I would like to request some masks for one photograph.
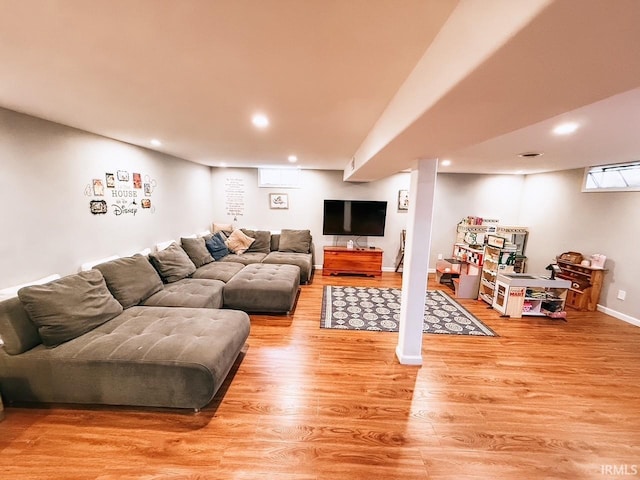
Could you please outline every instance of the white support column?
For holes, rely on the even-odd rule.
[[[425,305],[424,306],[429,263],[437,170],[437,159],[419,160],[417,168],[411,171],[410,194],[403,274],[399,336],[396,354],[401,364],[414,365],[422,365],[422,330]]]

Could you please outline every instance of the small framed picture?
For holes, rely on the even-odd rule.
[[[91,213],[95,215],[100,214],[106,214],[107,212],[107,205],[105,201],[103,200],[91,200],[90,203],[90,209]]]
[[[115,188],[115,175],[112,173],[105,173],[106,183],[106,187],[109,188]]]
[[[142,181],[141,174],[139,173],[133,173],[133,188],[136,189],[141,189],[142,187]]]
[[[117,172],[117,177],[118,181],[124,182],[128,182],[130,177],[129,176],[129,171],[119,170]]]
[[[409,191],[407,190],[399,190],[398,197],[398,210],[408,210],[409,204]]]
[[[94,196],[104,196],[104,185],[101,179],[93,179],[92,182],[93,188],[93,192]]]
[[[269,205],[271,209],[288,209],[289,207],[288,198],[288,194],[280,193],[269,193]]]

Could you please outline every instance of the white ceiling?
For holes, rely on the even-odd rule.
[[[288,165],[287,155],[296,154],[301,168],[344,169],[389,114],[405,83],[437,49],[453,61],[440,61],[438,71],[453,67],[454,60],[474,51],[473,41],[460,48],[468,33],[491,36],[497,13],[514,7],[510,0],[195,0],[0,0],[0,106],[204,164],[241,166]],[[640,2],[636,0],[518,0],[523,8],[528,5],[536,14],[449,88],[388,141],[362,159],[360,180],[376,178],[410,167],[416,158],[450,158],[452,172],[499,173],[536,172],[640,159],[637,127],[640,123]],[[548,133],[555,124],[562,120],[577,120],[582,126],[572,137],[557,138]],[[257,110],[268,114],[272,124],[264,131],[255,130],[249,119]],[[545,156],[523,162],[516,154],[527,151],[543,151]],[[420,78],[422,89],[432,88],[429,77]],[[476,7],[493,14],[484,17],[473,14]],[[148,144],[152,137],[164,143],[156,148]]]

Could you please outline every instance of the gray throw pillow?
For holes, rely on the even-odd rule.
[[[158,252],[150,254],[149,257],[153,265],[166,283],[172,283],[187,277],[191,275],[195,272],[196,268],[194,264],[182,248],[174,242],[167,248]]]
[[[309,253],[311,246],[311,237],[310,230],[296,230],[282,229],[280,236],[278,251],[282,252],[305,253]]]
[[[269,253],[271,249],[270,250],[271,238],[271,233],[268,231],[260,231],[245,229],[241,229],[243,233],[252,238],[254,238],[254,242],[251,244],[247,250],[247,252],[252,252]]]
[[[196,267],[197,268],[214,261],[214,259],[206,248],[205,242],[205,238],[200,237],[198,238],[181,238],[181,243],[182,247]]]
[[[125,309],[141,303],[155,293],[159,291],[163,288],[163,283],[157,272],[146,257],[137,253],[135,256],[120,258],[115,260],[100,264],[94,267],[102,273],[105,279],[107,286],[113,295]]]
[[[18,296],[29,316],[38,329],[43,345],[50,347],[54,347],[84,334],[119,315],[123,310],[122,306],[111,294],[100,271],[96,269],[71,275],[42,285],[35,285],[24,287],[18,291]]]

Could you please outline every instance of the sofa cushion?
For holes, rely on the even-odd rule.
[[[107,286],[113,295],[125,309],[135,305],[139,304],[149,297],[163,288],[163,283],[157,272],[146,257],[138,254],[129,257],[124,257],[97,265],[93,267],[101,272],[106,282]]]
[[[213,234],[215,234],[219,232],[224,232],[228,234],[233,233],[231,232],[235,229],[234,228],[232,224],[224,224],[214,223],[213,222],[212,227]]]
[[[214,259],[207,249],[204,238],[199,237],[197,238],[181,238],[181,245],[184,250],[197,268],[214,261]]]
[[[219,280],[205,279],[186,278],[166,285],[163,289],[146,299],[142,305],[147,306],[177,307],[200,308],[222,308],[223,302],[222,292],[224,287],[224,282]]]
[[[229,254],[229,251],[226,244],[222,234],[219,232],[204,241],[207,249],[215,260],[219,260]]]
[[[191,278],[198,279],[206,279],[219,280],[225,283],[229,281],[234,276],[246,266],[243,263],[219,261],[221,262],[214,262],[203,266],[197,269]]]
[[[260,263],[267,257],[267,253],[255,252],[247,252],[240,254],[230,254],[223,258],[220,262],[223,263],[227,262],[240,263],[246,265]]]
[[[227,239],[226,244],[229,249],[232,253],[241,254],[247,251],[247,250],[256,240],[244,234],[240,229],[235,229]]]
[[[4,344],[3,348],[6,353],[10,355],[17,355],[29,350],[42,343],[41,339],[36,326],[29,317],[18,297],[14,296],[0,302],[0,338]]]
[[[268,231],[253,230],[245,229],[241,229],[242,232],[249,237],[253,238],[254,242],[250,245],[246,252],[250,253],[255,252],[260,253],[264,253],[268,254],[270,251],[271,233]]]
[[[177,281],[187,277],[195,272],[196,267],[182,248],[174,242],[169,246],[163,250],[150,254],[149,258],[156,269],[165,282],[169,283]]]
[[[38,327],[38,331],[44,345],[51,347],[56,346],[82,335],[122,313],[123,307],[113,296],[108,289],[102,274],[97,270],[91,270],[67,276],[43,285],[35,285],[22,288],[18,292],[18,296],[33,323]]]
[[[279,242],[278,251],[283,252],[306,253],[310,253],[311,243],[311,237],[310,230],[295,230],[283,229],[281,232]]]

